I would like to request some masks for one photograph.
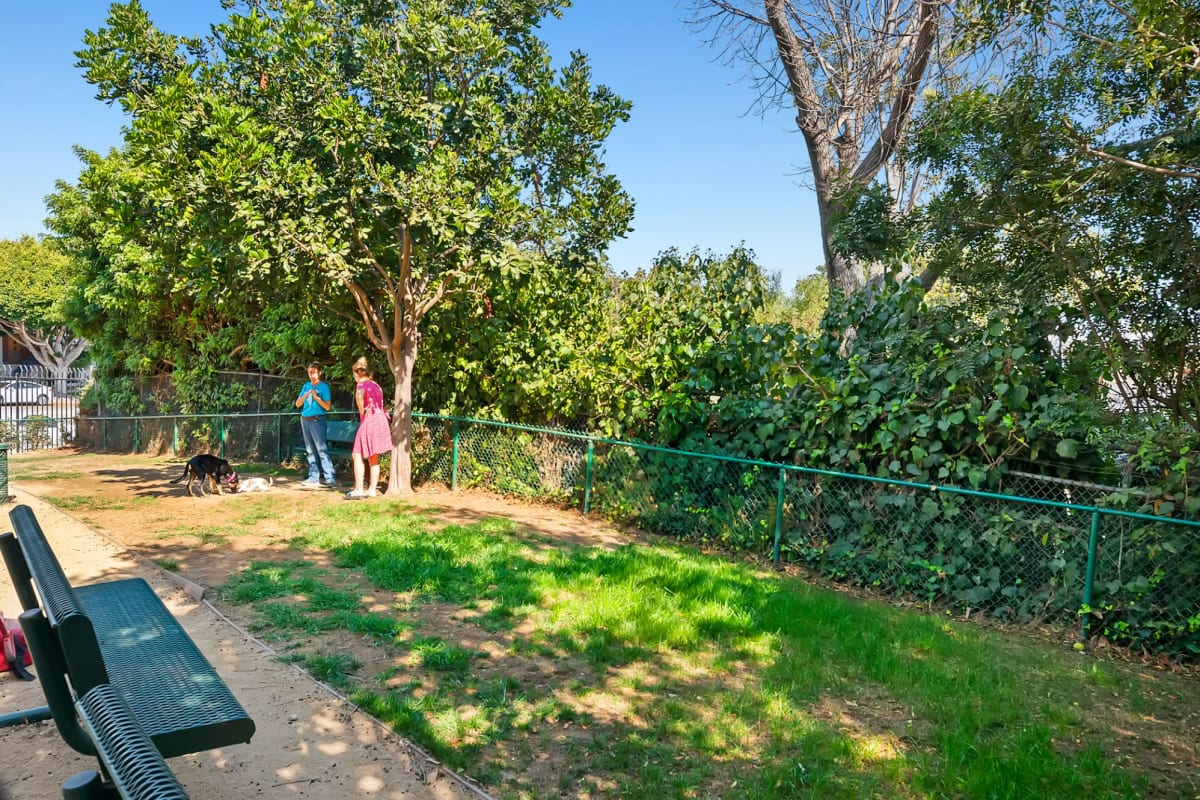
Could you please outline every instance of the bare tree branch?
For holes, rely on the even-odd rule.
[[[832,249],[830,225],[849,191],[884,179],[897,209],[910,209],[924,174],[895,167],[924,86],[951,73],[952,55],[938,47],[954,20],[949,0],[695,0],[693,23],[707,29],[713,43],[723,43],[728,59],[749,65],[762,103],[774,102],[781,89],[794,108],[796,125],[804,139],[821,221],[827,274],[831,287],[850,293],[865,288],[870,282],[868,265],[850,262]],[[936,274],[924,276],[931,284]]]

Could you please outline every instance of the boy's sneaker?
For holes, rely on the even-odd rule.
[[[309,478],[302,482],[300,485],[307,488],[312,488],[320,486],[320,481],[315,478]]]

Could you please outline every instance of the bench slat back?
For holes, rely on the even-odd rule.
[[[329,421],[327,424],[327,441],[343,443],[349,443],[353,442],[359,426],[358,421]]]
[[[62,644],[63,655],[77,693],[83,693],[95,685],[108,682],[108,676],[93,625],[52,550],[38,521],[29,506],[19,505],[8,513],[47,619]]]
[[[59,562],[51,549],[37,520],[28,506],[20,505],[10,511],[9,515],[31,573],[38,587],[44,609],[51,624],[56,626],[74,614],[84,614],[83,610]]]
[[[20,624],[29,645],[38,679],[57,729],[65,742],[76,751],[88,755],[95,755],[94,745],[78,722],[71,687],[67,679],[67,666],[57,637],[40,607],[25,610],[20,616]]]

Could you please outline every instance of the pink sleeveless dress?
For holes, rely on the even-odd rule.
[[[358,384],[356,392],[362,395],[362,411],[360,415],[360,424],[353,445],[352,452],[361,455],[364,459],[390,451],[392,446],[389,418],[385,407],[381,386],[369,379]]]

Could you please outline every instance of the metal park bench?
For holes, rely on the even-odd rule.
[[[247,742],[254,735],[254,723],[202,653],[146,581],[139,578],[108,581],[79,587],[71,586],[31,509],[21,504],[8,513],[15,533],[0,535],[0,549],[24,610],[20,617],[50,713],[63,740],[78,752],[99,757],[106,778],[99,789],[87,787],[87,773],[80,773],[64,786],[64,797],[90,800],[116,793],[123,797],[187,797],[181,793],[142,794],[138,786],[168,786],[175,779],[161,759]]]
[[[359,425],[358,421],[348,420],[327,420],[327,440],[331,459],[349,459],[352,452],[352,447]],[[297,457],[306,456],[306,446],[302,443],[291,447],[291,454]]]

